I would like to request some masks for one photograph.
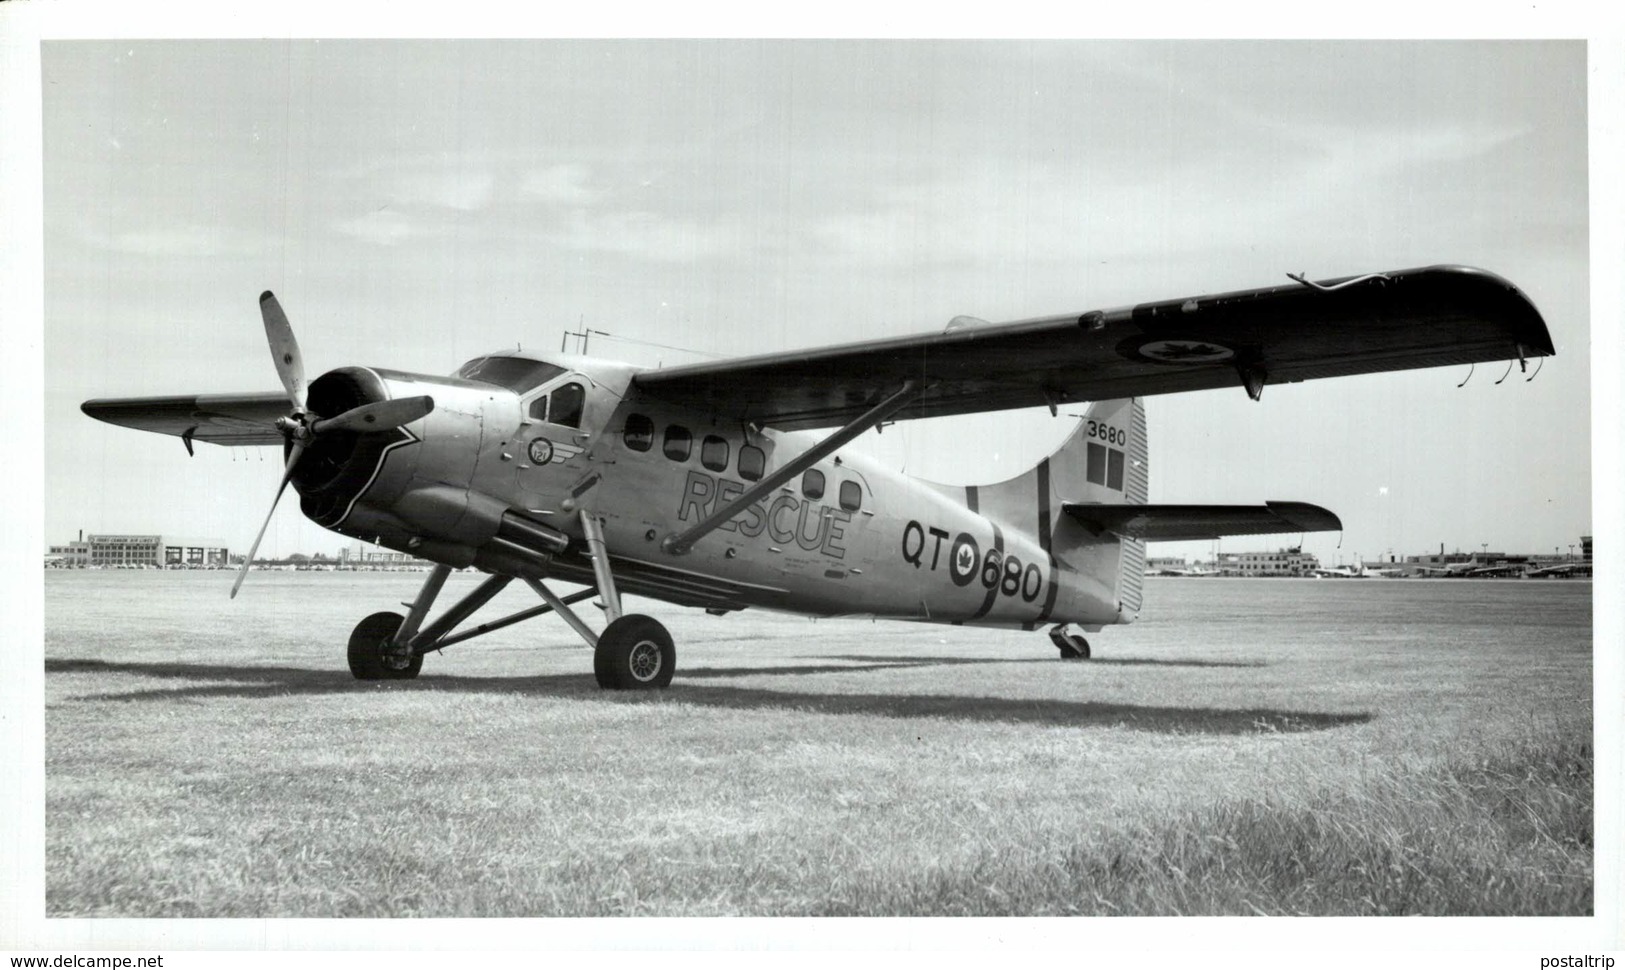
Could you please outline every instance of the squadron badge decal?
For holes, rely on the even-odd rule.
[[[528,447],[528,456],[532,465],[542,466],[552,462],[567,462],[583,452],[583,448],[554,442],[545,437],[538,437],[531,440]]]

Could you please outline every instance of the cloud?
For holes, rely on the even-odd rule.
[[[333,228],[338,232],[377,245],[391,246],[413,238],[429,235],[429,230],[402,213],[388,209],[380,209],[360,217],[338,223]]]
[[[241,254],[255,251],[255,244],[240,233],[219,226],[203,225],[180,225],[171,227],[133,229],[111,233],[92,231],[82,237],[94,247],[113,252],[158,257],[210,257],[231,254]]]
[[[623,212],[580,212],[545,232],[551,243],[567,250],[596,254],[612,254],[665,263],[695,262],[741,252],[743,229],[731,220],[696,220],[671,218],[651,211],[639,210]]]
[[[393,180],[390,191],[400,203],[422,205],[467,212],[478,211],[487,207],[493,199],[495,179],[490,171],[465,171],[461,170],[439,171],[431,169],[422,171],[402,173]]]
[[[1407,170],[1419,171],[1444,166],[1457,166],[1488,155],[1526,134],[1522,128],[1479,124],[1421,126],[1402,126],[1374,129],[1369,126],[1357,129],[1337,126],[1314,126],[1304,132],[1304,143],[1313,149],[1320,159],[1315,167],[1321,176],[1351,178]]]
[[[523,178],[520,188],[521,193],[528,198],[545,203],[564,206],[580,206],[590,204],[600,199],[603,193],[587,185],[590,173],[584,165],[566,163],[533,170]]]
[[[341,187],[345,196],[367,200],[397,208],[425,207],[466,212],[479,211],[489,206],[495,197],[496,177],[490,164],[478,157],[436,155],[396,158],[348,167],[334,172],[331,177],[332,186]]]

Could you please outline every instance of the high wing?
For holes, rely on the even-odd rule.
[[[193,440],[225,445],[281,445],[285,438],[275,427],[275,421],[289,412],[289,397],[283,391],[256,394],[198,395],[90,400],[81,405],[82,411],[91,417],[121,426],[183,437],[189,450]]]
[[[1436,266],[1316,282],[1299,279],[1288,285],[999,324],[951,325],[946,331],[640,372],[633,382],[651,397],[785,430],[843,425],[910,380],[925,390],[894,417],[915,418],[1240,386],[1256,397],[1264,385],[1405,369],[1553,355],[1554,349],[1546,325],[1529,299],[1507,280],[1486,271],[1458,266]]]
[[[1147,505],[1065,504],[1062,509],[1069,516],[1095,532],[1111,532],[1124,537],[1155,541],[1207,540],[1225,536],[1273,534],[1295,532],[1342,530],[1340,519],[1328,510],[1312,504],[1295,502],[1267,502],[1262,506],[1209,505]]]

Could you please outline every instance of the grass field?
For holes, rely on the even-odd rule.
[[[1572,581],[1442,581],[1150,580],[1145,620],[1092,637],[1098,660],[1061,664],[1046,636],[907,624],[809,620],[749,613],[724,618],[631,600],[667,623],[679,645],[678,679],[659,695],[604,694],[593,685],[590,652],[556,619],[526,623],[429,657],[419,681],[379,684],[351,680],[342,646],[359,617],[411,597],[422,575],[257,573],[233,603],[225,573],[65,572],[46,575],[46,909],[49,916],[1045,915],[1050,914],[1584,914],[1592,911],[1591,584]],[[531,606],[528,590],[504,592],[494,609]]]

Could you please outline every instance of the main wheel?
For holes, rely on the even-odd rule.
[[[354,677],[361,680],[402,679],[416,678],[421,670],[423,659],[422,654],[414,655],[408,662],[387,650],[389,643],[404,621],[402,614],[391,612],[379,612],[368,616],[356,626],[349,640],[347,654],[349,667]]]
[[[646,615],[631,614],[622,616],[608,625],[598,639],[594,661],[595,678],[600,688],[618,690],[663,689],[669,686],[676,667],[676,654],[673,642],[667,630],[657,621]]]

